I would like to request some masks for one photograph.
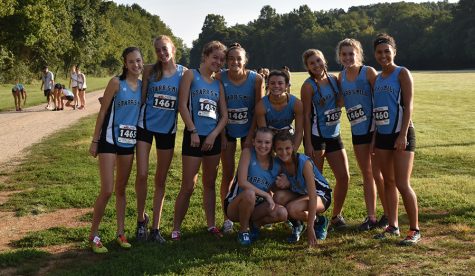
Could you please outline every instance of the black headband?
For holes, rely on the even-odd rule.
[[[395,43],[391,40],[387,38],[383,37],[379,37],[381,38],[377,38],[374,42],[374,47],[375,49],[378,45],[382,44],[386,44],[390,45],[394,48],[396,48]]]

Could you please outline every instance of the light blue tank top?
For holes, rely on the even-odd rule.
[[[181,78],[183,75],[183,66],[180,65],[176,65],[176,71],[172,76],[164,77],[160,80],[156,82],[156,74],[152,74],[149,79],[145,104],[142,106],[139,118],[138,126],[153,132],[165,134],[172,134],[176,132],[177,126],[178,100],[179,85]]]
[[[266,112],[265,116],[266,122],[267,127],[274,130],[289,130],[293,129],[292,123],[295,118],[294,106],[296,101],[296,97],[289,94],[289,100],[286,107],[279,111],[273,108],[270,102],[268,94],[262,98],[262,99]]]
[[[290,184],[290,190],[295,193],[302,195],[308,195],[308,191],[307,187],[303,173],[305,163],[308,161],[312,162],[315,183],[316,187],[316,194],[322,197],[329,192],[331,192],[331,189],[327,181],[319,171],[318,169],[311,159],[311,158],[303,154],[297,154],[298,164],[296,170],[296,175],[294,176],[289,175],[289,173],[284,170],[284,172],[289,180]]]
[[[329,81],[333,84],[318,85],[313,78],[308,78],[305,82],[309,83],[312,87],[314,92],[312,98],[312,107],[313,109],[311,121],[312,135],[325,138],[333,138],[338,136],[340,132],[340,126],[341,108],[336,106],[336,102],[335,93],[338,94],[338,85],[336,79],[330,76]],[[323,101],[323,105],[319,104]]]
[[[126,80],[119,80],[119,89],[113,99],[106,115],[102,129],[101,135],[108,143],[116,145],[120,147],[129,148],[134,147],[136,143],[137,126],[138,118],[140,112],[141,100],[141,87],[142,83],[140,79],[138,82],[137,88],[134,92],[128,85]]]
[[[203,79],[199,71],[193,68],[193,78],[190,89],[189,107],[192,117],[192,119],[199,135],[206,136],[210,134],[216,127],[219,120],[219,112],[218,108],[219,102],[220,90],[219,80],[214,80],[210,83]]]
[[[255,107],[255,81],[257,73],[253,71],[249,71],[249,74],[245,82],[237,86],[230,81],[228,77],[228,71],[223,71],[221,74],[221,78],[224,88],[228,110],[228,123],[226,127],[226,131],[229,136],[236,138],[246,137],[251,126]]]
[[[346,69],[342,71],[341,88],[343,94],[347,116],[351,126],[352,135],[365,135],[374,130],[374,123],[372,110],[373,110],[372,96],[371,91],[371,86],[366,76],[368,66],[363,66],[360,71],[357,77],[354,81],[348,81],[346,74],[347,73]]]
[[[390,75],[384,78],[379,73],[375,81],[374,94],[374,107],[373,111],[377,130],[378,133],[383,134],[391,134],[399,132],[401,130],[403,111],[403,105],[401,89],[399,79],[399,75],[402,68],[398,66]]]

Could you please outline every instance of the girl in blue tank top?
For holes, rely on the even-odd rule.
[[[228,49],[226,53],[226,60],[227,70],[219,72],[215,78],[222,80],[228,109],[228,123],[225,130],[225,138],[222,143],[223,147],[221,151],[222,173],[220,195],[224,213],[224,200],[230,188],[235,170],[235,158],[237,143],[237,139],[241,138],[241,148],[252,146],[252,138],[256,125],[254,117],[254,111],[256,103],[260,101],[265,92],[263,79],[259,74],[245,68],[248,60],[245,49],[239,43],[234,43]],[[227,219],[226,214],[224,214],[223,232],[228,233],[232,231],[233,224],[231,220]]]
[[[286,92],[289,84],[289,76],[282,71],[274,70],[269,74],[268,81],[268,86],[269,92],[256,107],[256,118],[258,127],[267,127],[272,129],[276,132],[284,130],[295,133],[295,145],[299,148],[302,141],[303,135],[303,126],[304,122],[302,102],[294,96]],[[295,120],[295,130],[293,130],[292,122]]]
[[[129,47],[124,50],[122,57],[124,62],[122,74],[117,78],[111,79],[105,90],[100,110],[97,118],[92,141],[89,150],[90,154],[94,157],[98,156],[101,181],[100,193],[95,202],[92,224],[89,237],[91,249],[96,253],[105,253],[109,250],[103,246],[98,234],[98,229],[111,193],[115,190],[116,200],[116,209],[118,221],[116,242],[123,248],[131,248],[124,234],[125,215],[126,205],[125,191],[133,162],[137,123],[141,102],[141,82],[139,78],[142,72],[143,66],[142,56],[139,49],[135,47]],[[114,170],[117,165],[115,186],[114,183]]]
[[[257,238],[258,231],[259,227],[266,224],[284,221],[287,219],[287,212],[284,206],[275,203],[269,191],[273,186],[280,171],[280,165],[272,156],[272,144],[273,134],[271,130],[267,128],[259,128],[256,132],[256,136],[252,139],[253,149],[247,148],[243,149],[240,159],[236,178],[230,191],[225,200],[225,211],[228,217],[233,221],[240,223],[240,229],[238,235],[238,241],[243,245],[248,245]]]
[[[145,102],[141,109],[138,125],[137,146],[137,172],[135,184],[135,189],[137,197],[137,215],[136,240],[141,241],[149,240],[160,243],[166,242],[159,231],[167,177],[174,152],[177,125],[178,103],[179,84],[183,74],[188,69],[175,63],[175,47],[170,37],[162,35],[155,39],[153,43],[157,57],[157,63],[145,66],[142,78],[143,82],[142,97]],[[154,137],[158,163],[155,170],[152,226],[148,234],[148,228],[149,216],[145,213],[147,193],[150,151]]]
[[[215,184],[220,157],[221,145],[221,134],[228,120],[228,116],[224,90],[220,81],[214,78],[214,74],[218,72],[224,63],[226,47],[221,42],[211,41],[204,46],[202,53],[202,60],[199,69],[189,70],[185,72],[180,83],[179,96],[179,112],[185,124],[182,146],[182,185],[176,200],[172,236],[172,240],[179,240],[181,236],[180,229],[188,208],[191,196],[195,186],[199,169],[202,163],[202,182],[204,186],[203,199],[208,229],[211,234],[217,237],[223,237],[215,223],[215,209],[216,199]]]
[[[401,194],[409,220],[410,228],[406,237],[400,243],[404,245],[416,244],[421,238],[418,221],[418,210],[417,197],[410,184],[410,178],[413,166],[415,143],[415,133],[412,125],[413,99],[414,95],[412,74],[406,68],[397,66],[394,62],[396,54],[396,44],[394,38],[386,34],[379,34],[373,43],[376,61],[381,65],[382,69],[375,82],[374,95],[374,114],[376,122],[377,131],[375,139],[375,156],[383,174],[389,226],[380,234],[374,237],[380,239],[390,236],[399,236],[398,217],[398,199],[397,190]]]
[[[337,55],[339,63],[344,66],[344,70],[339,74],[339,81],[343,96],[348,120],[351,126],[353,146],[354,151],[363,179],[363,187],[367,216],[359,228],[362,232],[378,227],[383,228],[387,226],[387,216],[383,214],[378,222],[376,214],[376,191],[377,191],[384,211],[386,208],[384,194],[384,185],[379,164],[373,160],[374,155],[371,154],[371,144],[374,134],[374,119],[372,111],[373,107],[372,90],[377,74],[375,69],[371,67],[363,65],[363,49],[360,42],[354,39],[346,38],[338,43],[337,47]]]
[[[331,200],[331,190],[328,183],[318,170],[310,158],[302,154],[297,154],[294,148],[292,135],[288,133],[277,133],[274,139],[274,146],[276,154],[280,161],[285,177],[277,180],[276,184],[280,188],[287,188],[285,189],[277,190],[274,195],[275,202],[286,206],[289,219],[292,223],[293,229],[292,234],[287,240],[292,243],[299,241],[304,228],[303,220],[307,222],[308,246],[316,246],[316,239],[326,239],[326,229],[328,221],[325,217],[320,215],[330,206]],[[284,184],[285,178],[288,180],[287,187]]]
[[[310,76],[303,84],[301,88],[301,97],[304,104],[304,116],[306,119],[304,127],[304,136],[305,154],[312,158],[319,171],[323,173],[323,168],[325,157],[328,162],[336,180],[334,191],[334,204],[331,225],[332,229],[341,229],[347,226],[341,213],[348,189],[349,181],[349,170],[347,154],[340,137],[340,122],[341,108],[343,104],[338,88],[336,77],[327,73],[327,63],[322,52],[316,49],[308,49],[303,53],[302,58],[304,64]]]

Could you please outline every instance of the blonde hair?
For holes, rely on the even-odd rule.
[[[156,79],[154,80],[159,81],[163,76],[163,65],[161,61],[159,60],[157,60],[152,69],[152,76]],[[175,59],[175,46],[171,38],[172,37],[170,37],[166,35],[160,35],[154,39],[153,42],[154,48],[155,46],[155,45],[158,41],[163,40],[168,41],[172,46],[173,59]]]
[[[345,38],[338,43],[336,47],[336,60],[338,64],[341,64],[340,57],[340,53],[343,47],[347,46],[351,47],[356,50],[355,59],[355,64],[360,67],[363,63],[364,59],[364,54],[363,49],[361,44],[358,40],[350,38]]]
[[[327,62],[323,54],[320,50],[316,49],[309,49],[305,51],[304,52],[302,55],[302,59],[304,66],[307,70],[309,74],[313,77],[315,77],[308,68],[307,65],[307,60],[312,56],[318,56],[324,61],[325,67],[324,71],[327,72]]]
[[[201,62],[203,62],[205,58],[206,57],[210,55],[214,50],[219,50],[226,54],[227,47],[222,43],[219,41],[212,41],[205,44],[205,46],[203,48],[201,58]]]

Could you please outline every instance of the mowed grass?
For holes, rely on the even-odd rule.
[[[248,248],[239,247],[234,234],[218,240],[206,233],[204,214],[202,207],[202,185],[198,183],[182,228],[183,238],[181,242],[172,242],[162,245],[136,243],[133,239],[136,221],[134,184],[135,168],[132,172],[127,190],[126,231],[134,247],[128,251],[121,250],[114,242],[116,223],[113,197],[109,202],[100,230],[102,239],[110,251],[107,255],[95,256],[87,247],[88,228],[71,229],[56,227],[34,233],[12,243],[18,249],[0,254],[0,268],[13,269],[22,274],[35,274],[54,257],[39,247],[68,244],[78,249],[62,255],[65,260],[50,268],[49,273],[64,275],[94,275],[99,274],[118,275],[186,274],[190,275],[213,274],[249,275],[254,274],[303,274],[307,275],[378,274],[423,274],[438,275],[442,274],[469,275],[475,270],[475,126],[475,114],[472,110],[475,82],[475,71],[449,72],[413,72],[415,83],[415,97],[414,120],[417,138],[417,145],[412,184],[418,196],[422,240],[416,247],[399,247],[396,239],[381,242],[371,239],[377,231],[358,233],[356,228],[366,215],[361,177],[353,155],[349,125],[344,115],[342,119],[342,136],[349,156],[351,177],[350,188],[344,207],[344,215],[351,227],[345,232],[331,232],[327,239],[311,250],[306,249],[306,236],[295,246],[283,242],[290,231],[284,224],[275,225],[272,230],[263,230],[261,239]],[[12,196],[0,209],[4,211],[14,211],[20,216],[52,211],[57,209],[91,207],[99,191],[98,162],[87,153],[95,120],[92,116],[34,146],[22,165],[12,172],[1,172],[5,182],[0,185],[2,190],[25,190]],[[169,173],[161,229],[168,240],[172,226],[174,201],[181,185],[181,138],[183,124],[180,124],[172,167]],[[150,161],[147,212],[151,214],[152,191],[156,156],[152,152]],[[301,83],[307,78],[307,73],[292,73],[292,92],[298,96]],[[408,221],[401,201],[399,220],[404,234],[408,227]],[[325,166],[324,173],[333,187],[334,179],[329,168]],[[222,225],[222,211],[217,204],[217,224]],[[81,219],[89,222],[93,214],[88,214]],[[378,204],[378,215],[383,212]],[[220,174],[217,183],[217,192],[219,186]]]
[[[41,80],[37,80],[29,84],[24,84],[25,88],[27,92],[27,96],[26,107],[33,106],[44,103],[46,104],[46,98],[44,94],[43,90],[40,90]],[[0,84],[0,111],[14,111],[15,107],[11,90],[15,84]],[[110,77],[87,77],[86,75],[87,79],[87,86],[86,93],[89,92],[105,88]],[[68,88],[69,80],[63,77],[56,77],[55,81],[65,85],[67,89]]]

